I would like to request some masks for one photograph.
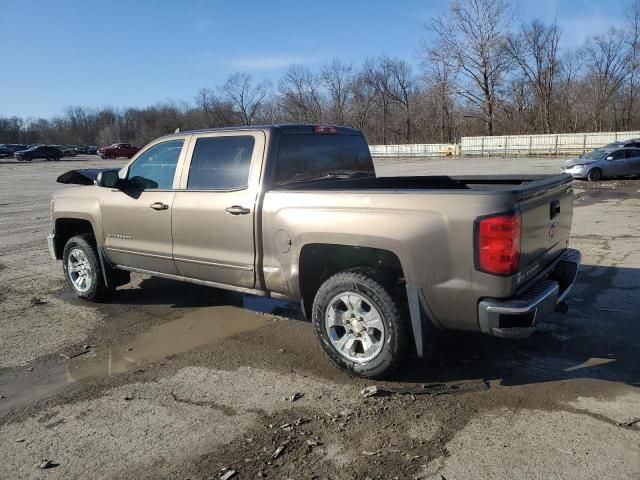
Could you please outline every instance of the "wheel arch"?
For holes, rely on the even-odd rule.
[[[58,259],[62,258],[64,247],[70,238],[77,235],[86,234],[91,234],[95,236],[95,231],[92,224],[89,220],[83,218],[67,217],[62,217],[55,220],[54,228],[55,234],[55,252]]]

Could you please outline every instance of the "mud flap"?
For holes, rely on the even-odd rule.
[[[425,353],[425,335],[428,335],[429,330],[433,328],[440,328],[435,319],[427,304],[421,289],[417,287],[412,287],[407,285],[406,287],[412,331],[416,349],[416,353],[419,358],[423,358]]]
[[[131,272],[117,269],[112,265],[104,253],[102,247],[99,245],[97,249],[103,277],[106,286],[110,288],[115,288],[126,284],[130,282],[130,273]]]

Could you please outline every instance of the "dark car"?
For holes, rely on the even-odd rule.
[[[77,154],[88,154],[88,151],[89,147],[82,145],[78,145],[74,146],[74,149]]]
[[[13,150],[3,145],[1,146],[0,147],[0,158],[9,157],[13,155]]]
[[[48,160],[59,161],[63,156],[63,152],[59,149],[55,147],[51,146],[40,145],[24,150],[15,152],[15,157],[20,161],[30,161],[34,159],[42,158]]]
[[[98,147],[96,146],[89,146],[88,145],[86,154],[97,155],[98,153]]]
[[[59,149],[63,154],[63,156],[72,156],[72,157],[77,155],[77,153],[74,147],[66,145],[52,145],[50,146]]]
[[[606,145],[601,149],[629,148],[640,148],[640,138],[633,138],[635,139],[630,139],[618,142],[614,142]]]
[[[1,146],[11,151],[11,154],[15,153],[16,151],[25,150],[29,147],[28,146],[23,144],[5,144]]]

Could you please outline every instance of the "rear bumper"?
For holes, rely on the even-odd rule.
[[[510,299],[482,299],[478,305],[478,315],[481,332],[504,338],[515,339],[528,338],[535,330],[536,324],[550,315],[556,309],[556,305],[564,301],[570,292],[576,280],[581,258],[580,251],[573,249],[566,249],[549,272],[544,277],[539,279],[523,292]]]

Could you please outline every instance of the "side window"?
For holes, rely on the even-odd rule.
[[[625,154],[626,152],[625,158],[635,158],[640,157],[640,151],[635,149],[633,150],[626,150]]]
[[[625,157],[625,151],[623,150],[620,150],[612,152],[609,156],[614,158],[613,159],[613,160],[617,160],[622,159]]]
[[[164,142],[156,145],[150,148],[140,155],[136,161],[129,167],[127,179],[133,183],[134,187],[141,189],[171,189],[177,164],[184,141],[183,139]]]
[[[247,187],[251,162],[255,141],[254,137],[249,135],[229,136],[199,138],[195,145],[189,171],[187,189],[196,190],[235,190]]]

